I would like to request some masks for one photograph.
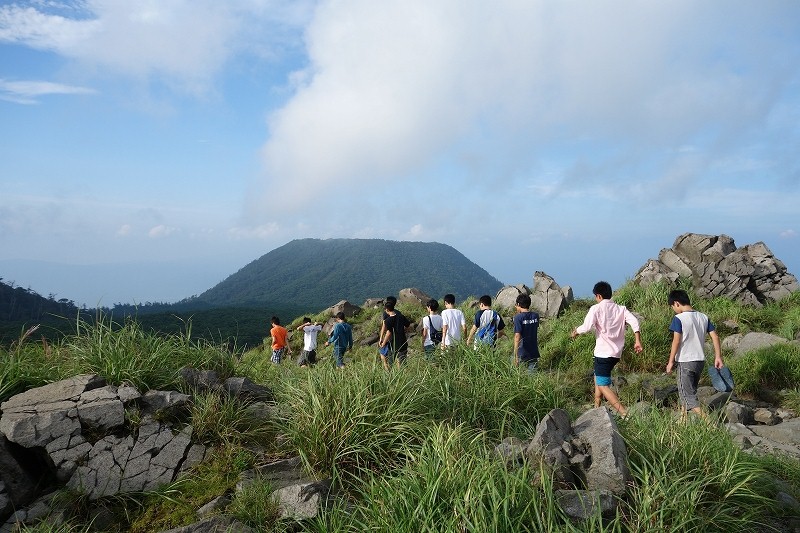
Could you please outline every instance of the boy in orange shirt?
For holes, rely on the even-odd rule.
[[[272,352],[271,361],[276,364],[280,364],[284,352],[291,354],[291,349],[288,345],[287,339],[288,333],[285,327],[280,325],[280,320],[276,315],[271,318],[272,327],[270,331],[270,334],[272,338]]]

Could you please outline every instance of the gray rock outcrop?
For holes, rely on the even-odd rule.
[[[717,236],[687,233],[678,237],[671,248],[662,249],[657,259],[651,259],[634,275],[633,282],[646,286],[663,280],[672,286],[680,277],[691,279],[697,295],[704,298],[723,297],[745,304],[758,306],[767,302],[779,300],[800,289],[797,278],[788,272],[784,263],[777,259],[763,242],[737,248],[732,238],[726,235]]]
[[[558,285],[552,277],[541,271],[536,271],[533,278],[533,287],[530,288],[523,284],[502,287],[496,295],[493,302],[494,306],[499,309],[513,309],[517,298],[521,294],[531,295],[531,310],[538,312],[541,316],[551,318],[557,316],[566,309],[573,300],[572,289],[568,286],[562,287]]]
[[[341,301],[327,309],[325,313],[331,316],[335,316],[337,313],[342,312],[344,313],[345,317],[349,318],[354,316],[358,314],[362,309],[358,305],[353,304],[346,300],[341,300]]]
[[[398,303],[404,303],[408,304],[421,305],[424,307],[428,300],[433,298],[417,288],[405,288],[400,291],[398,297]]]

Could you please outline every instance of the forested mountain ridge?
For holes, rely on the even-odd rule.
[[[494,294],[502,287],[502,283],[455,249],[445,244],[374,239],[308,239],[294,240],[256,259],[214,287],[191,299],[213,307],[226,306],[254,306],[266,301],[279,302],[302,307],[312,312],[323,309],[343,299],[359,304],[367,298],[396,294],[403,288],[415,287],[439,299],[447,292],[462,298],[472,295]]]

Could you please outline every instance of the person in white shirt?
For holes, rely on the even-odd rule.
[[[446,348],[460,341],[466,333],[466,321],[463,312],[459,309],[455,308],[455,296],[447,293],[444,297],[445,309],[442,311],[441,316],[443,322],[442,327],[442,347]]]
[[[297,360],[298,365],[302,367],[308,367],[314,365],[316,361],[317,335],[322,329],[322,325],[313,321],[308,317],[303,317],[303,323],[295,329],[304,331],[304,342],[303,349]]]

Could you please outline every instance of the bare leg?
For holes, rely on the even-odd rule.
[[[626,409],[621,403],[616,393],[612,390],[610,386],[597,386],[600,390],[603,396],[611,407],[615,409],[620,415],[624,417],[627,413]]]
[[[599,386],[595,385],[594,394],[594,406],[596,407],[600,407],[602,398],[602,392]]]

